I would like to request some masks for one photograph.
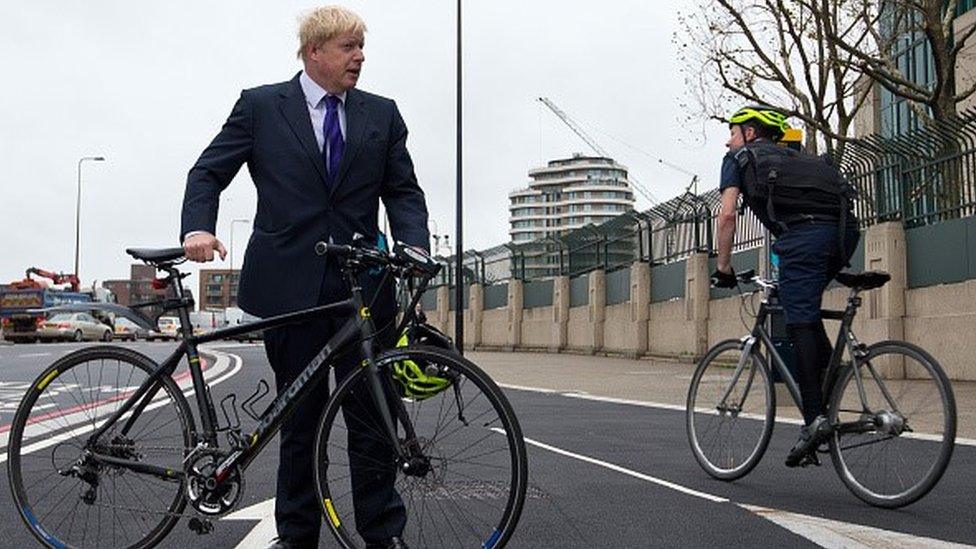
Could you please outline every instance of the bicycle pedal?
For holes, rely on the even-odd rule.
[[[194,517],[188,521],[189,529],[199,535],[204,535],[212,533],[214,526],[211,520]]]
[[[816,452],[809,452],[800,462],[798,467],[816,466],[818,467],[822,465],[820,460]]]

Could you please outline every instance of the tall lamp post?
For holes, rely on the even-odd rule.
[[[233,271],[234,263],[234,228],[235,224],[240,223],[250,223],[251,220],[246,218],[233,219],[231,223],[230,234],[230,270]]]
[[[80,158],[77,167],[77,188],[76,211],[76,239],[74,265],[74,273],[76,277],[80,277],[79,272],[80,228],[80,205],[82,181],[82,164],[86,161],[96,161],[100,162],[105,160],[105,157],[97,156],[93,157],[89,156]]]
[[[230,306],[230,291],[232,287],[232,282],[234,263],[234,226],[238,223],[250,223],[250,219],[244,218],[231,220],[230,235],[230,265],[227,282],[228,284],[228,306]]]
[[[463,308],[462,304],[463,296],[463,201],[462,192],[463,188],[462,115],[462,0],[457,0],[456,45],[456,128],[457,132],[456,141],[456,226],[455,237],[456,243],[455,268],[457,275],[455,290],[456,303],[455,312],[455,342],[458,353],[464,354],[464,343]]]

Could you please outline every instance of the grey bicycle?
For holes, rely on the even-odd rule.
[[[831,435],[817,453],[829,453],[837,473],[847,488],[863,501],[878,507],[897,508],[917,501],[935,486],[946,469],[954,447],[956,431],[956,407],[950,383],[936,360],[923,349],[903,341],[883,341],[869,346],[858,341],[851,328],[864,291],[882,287],[891,277],[884,272],[866,272],[858,274],[840,273],[836,281],[851,289],[844,311],[823,310],[824,319],[841,320],[838,337],[822,381],[824,398]],[[770,441],[776,417],[776,394],[773,381],[773,370],[779,374],[798,409],[801,401],[798,385],[775,346],[766,325],[771,313],[780,308],[775,302],[777,284],[750,271],[737,275],[740,284],[755,284],[762,297],[751,332],[743,338],[723,341],[712,347],[698,364],[691,381],[686,404],[686,427],[693,454],[704,470],[714,478],[729,481],[744,477],[759,463]]]

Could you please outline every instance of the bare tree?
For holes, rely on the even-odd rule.
[[[957,59],[976,30],[976,24],[964,30],[956,29],[958,0],[860,0],[856,2],[844,2],[845,17],[843,21],[831,20],[825,6],[830,0],[801,0],[806,8],[818,14],[827,39],[831,46],[844,53],[849,64],[895,95],[908,99],[915,113],[924,121],[945,120],[956,113],[956,104],[976,92],[976,79],[961,90],[957,88]],[[896,59],[900,46],[923,36],[933,70],[932,80],[904,73]],[[863,40],[866,32],[868,40]]]
[[[674,38],[684,65],[685,79],[693,100],[684,106],[691,117],[721,119],[744,102],[769,104],[800,120],[805,131],[805,148],[812,152],[842,153],[845,141],[849,139],[855,116],[871,92],[871,86],[856,85],[860,69],[858,45],[871,41],[871,28],[860,23],[860,12],[850,8],[851,0],[701,0],[693,11],[679,15],[679,29]],[[844,29],[846,49],[837,41],[827,39],[828,35],[841,36],[835,29]]]

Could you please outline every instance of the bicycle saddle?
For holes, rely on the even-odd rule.
[[[127,248],[125,252],[136,259],[151,263],[165,263],[180,259],[184,257],[184,249],[180,247],[158,249],[150,248]]]
[[[867,290],[881,287],[889,281],[892,276],[886,272],[880,271],[867,271],[860,273],[840,273],[836,276],[836,280],[841,284],[848,287],[863,290]]]

